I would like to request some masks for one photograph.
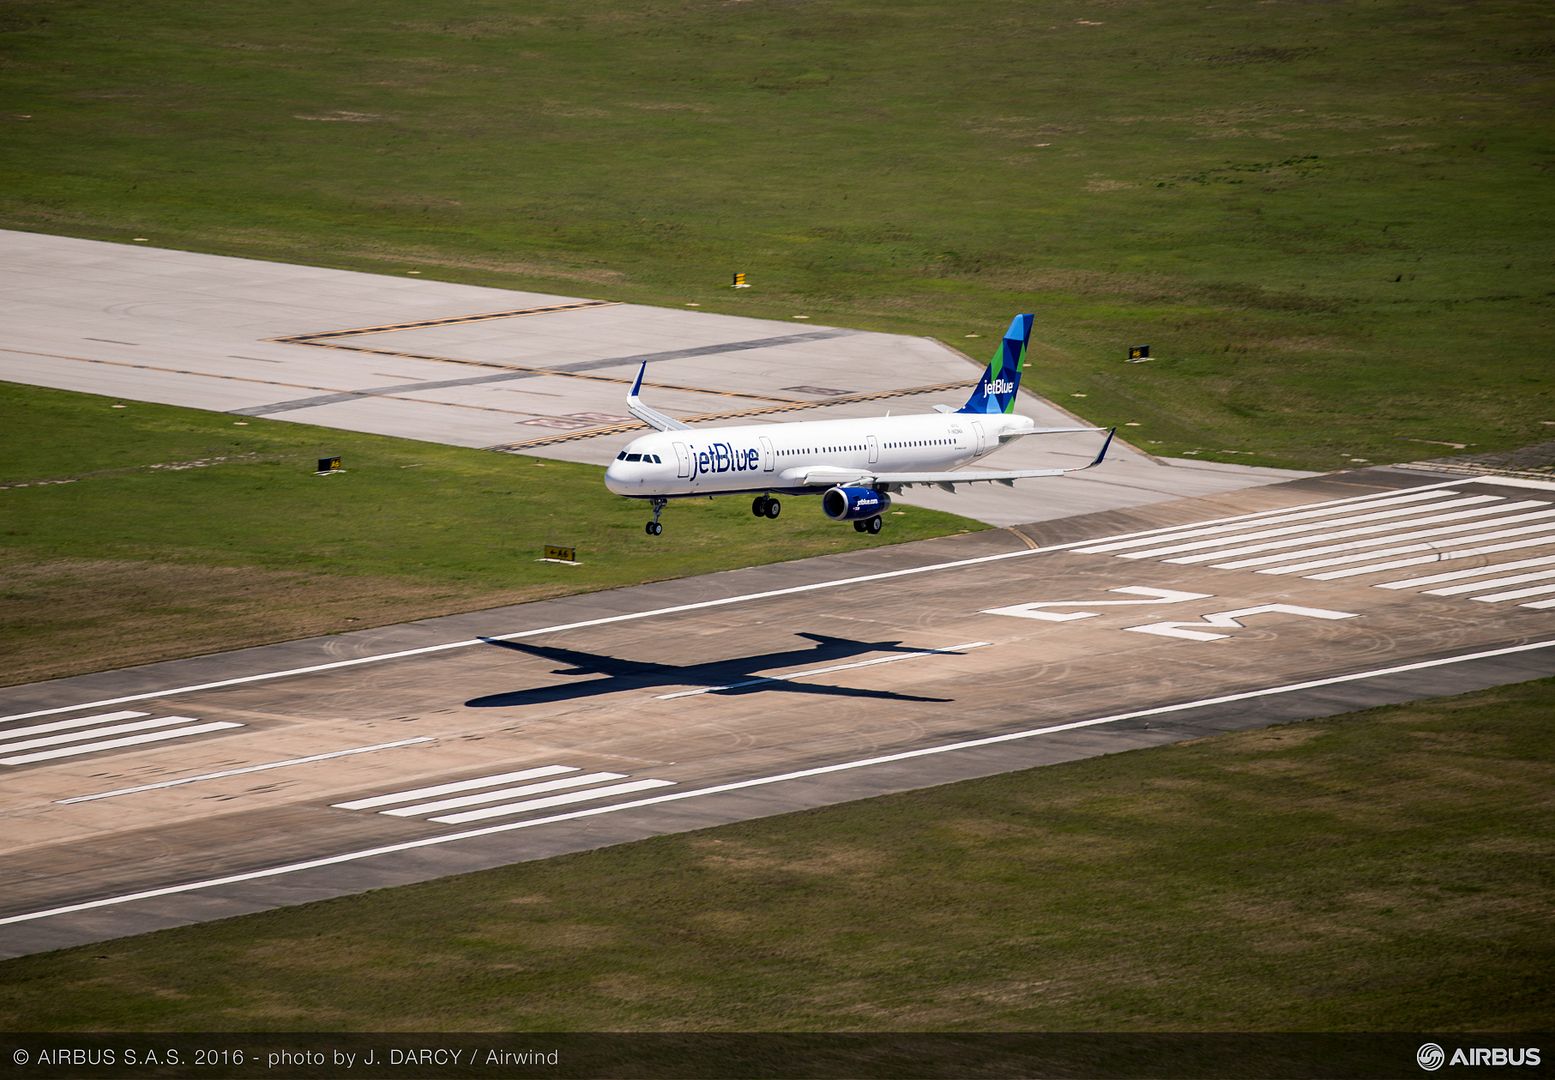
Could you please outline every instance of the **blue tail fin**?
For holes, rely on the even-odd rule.
[[[963,413],[1009,413],[1013,412],[1034,319],[1033,314],[1020,314],[1015,316],[1000,346],[966,404],[958,412]]]

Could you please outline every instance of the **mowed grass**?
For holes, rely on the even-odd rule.
[[[1555,1005],[1555,756],[1547,731],[1555,679],[1486,692],[1050,767],[0,963],[0,1027],[11,1030],[722,1031],[1333,1031],[1544,1030]]]
[[[693,0],[612,3],[389,0],[258,4],[13,0],[0,15],[0,225],[200,250],[664,304],[936,335],[954,344],[998,332],[1015,310],[1037,311],[1037,386],[1096,422],[1140,424],[1129,435],[1152,451],[1318,468],[1542,442],[1555,418],[1548,358],[1553,344],[1555,22],[1546,3],[1388,0],[1367,4],[1123,5],[1092,0],[1014,6],[999,2],[775,4]],[[1146,341],[1158,359],[1125,366],[1125,347]],[[737,269],[755,286],[738,294],[724,287]]]
[[[813,500],[790,500],[778,522],[757,521],[744,499],[678,502],[666,510],[664,536],[645,536],[646,505],[612,496],[602,486],[602,469],[263,420],[237,425],[232,416],[0,383],[0,685],[535,599],[984,528],[952,515],[900,506],[878,539],[827,521]],[[581,566],[539,562],[546,543],[576,547]],[[314,476],[318,458],[342,454],[345,473]]]

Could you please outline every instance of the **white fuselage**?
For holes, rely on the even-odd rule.
[[[612,493],[629,497],[666,498],[752,492],[820,493],[825,488],[805,485],[802,477],[810,468],[857,469],[862,473],[941,472],[967,464],[999,448],[1001,434],[1033,428],[1031,418],[1013,414],[934,413],[869,418],[675,430],[647,434],[631,442],[606,469],[605,484]]]

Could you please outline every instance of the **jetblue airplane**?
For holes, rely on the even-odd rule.
[[[782,506],[775,494],[821,494],[821,512],[834,521],[851,521],[858,532],[879,533],[893,493],[916,484],[934,484],[950,492],[959,483],[999,482],[1012,487],[1014,480],[1061,475],[1101,465],[1116,428],[1038,428],[1031,418],[1013,412],[1034,318],[1030,313],[1015,316],[997,352],[963,408],[935,407],[936,413],[694,429],[645,405],[639,397],[647,362],[643,363],[626,401],[631,414],[657,430],[628,443],[606,470],[605,485],[613,494],[649,500],[654,515],[645,532],[656,537],[663,531],[659,518],[669,499],[753,493],[752,514],[777,519]],[[962,473],[949,471],[979,459],[1012,440],[1029,435],[1103,431],[1107,433],[1099,453],[1088,464],[1074,468]]]

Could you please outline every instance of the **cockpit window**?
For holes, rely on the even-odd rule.
[[[627,456],[625,450],[619,452],[616,460],[624,461]]]

